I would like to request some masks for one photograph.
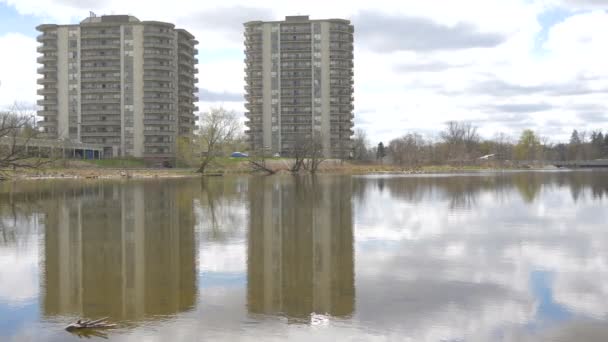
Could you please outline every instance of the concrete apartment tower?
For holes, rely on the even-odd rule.
[[[348,20],[337,19],[319,20],[310,20],[308,16],[288,16],[285,21],[264,22],[254,21],[245,23],[246,71],[246,113],[249,139],[252,150],[289,155],[299,143],[312,139],[321,139],[325,157],[346,157],[350,153],[353,122],[353,27]]]
[[[37,81],[42,87],[37,92],[44,98],[38,101],[40,108],[38,114],[42,119],[39,123],[46,138],[104,145],[104,156],[122,157],[127,156],[142,158],[152,161],[174,161],[179,137],[190,137],[195,127],[195,116],[197,97],[196,41],[193,35],[182,29],[175,29],[174,24],[152,21],[141,21],[130,15],[108,15],[98,17],[92,16],[75,25],[56,25],[46,24],[36,27],[42,34],[38,36],[40,56],[37,61],[43,66],[37,70],[42,77]]]

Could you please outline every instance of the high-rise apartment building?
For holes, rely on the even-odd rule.
[[[100,17],[92,16],[77,25],[39,25],[36,30],[43,32],[37,39],[41,44],[37,51],[43,54],[37,60],[43,66],[37,71],[43,76],[37,82],[42,86],[37,93],[44,97],[37,102],[40,107],[37,115],[43,119],[38,123],[47,138],[105,145],[104,155],[109,156],[130,156],[161,161],[169,161],[175,158],[178,137],[192,135],[195,125],[196,97],[196,41],[193,35],[182,29],[176,29],[173,24],[154,21],[141,21],[130,15],[109,15]]]
[[[252,150],[288,155],[302,142],[320,138],[325,156],[345,157],[350,151],[353,122],[353,27],[348,20],[337,19],[319,20],[310,20],[308,16],[288,16],[285,21],[266,22],[254,21],[245,23],[247,126]]]

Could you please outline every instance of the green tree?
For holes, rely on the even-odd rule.
[[[576,129],[574,129],[571,135],[571,136],[568,148],[568,156],[570,160],[573,160],[580,159],[582,151],[582,140],[579,133]]]
[[[535,133],[531,129],[527,129],[523,131],[515,148],[515,154],[517,159],[522,160],[535,160],[537,156],[537,153],[541,145],[539,139]]]
[[[380,142],[378,145],[376,153],[376,159],[382,161],[385,156],[386,158],[386,151],[383,142]]]
[[[201,128],[198,137],[201,143],[202,157],[198,171],[200,173],[204,173],[207,168],[222,151],[225,146],[231,143],[241,129],[241,126],[234,111],[229,111],[221,107],[217,108],[213,108],[203,114],[201,118]]]

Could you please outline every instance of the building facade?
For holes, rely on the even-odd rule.
[[[38,26],[40,46],[37,51],[42,54],[37,60],[42,66],[37,70],[42,77],[37,81],[41,86],[37,93],[43,97],[38,102],[39,107],[38,116],[42,118],[39,124],[46,138],[98,144],[105,146],[104,155],[116,157],[129,156],[161,161],[174,160],[179,137],[191,136],[195,127],[197,107],[196,66],[197,42],[191,34],[182,29],[176,29],[173,24],[153,21],[141,21],[132,16],[122,14],[87,18],[77,25],[54,25],[46,24]]]
[[[246,81],[247,132],[252,151],[264,151],[289,155],[304,142],[313,140],[321,141],[325,156],[344,157],[350,153],[351,137],[353,133],[353,28],[349,21],[340,19],[310,20],[308,16],[288,16],[285,21],[267,22],[255,21],[245,23]]]

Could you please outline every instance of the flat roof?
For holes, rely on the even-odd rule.
[[[158,25],[176,29],[177,31],[187,35],[190,39],[194,39],[194,37],[191,33],[184,29],[177,29],[174,24],[168,22],[156,21],[140,21],[137,17],[130,15],[103,15],[99,16],[93,16],[85,18],[78,24],[42,24],[37,26],[35,30],[43,32],[47,30],[56,29],[60,27],[78,27],[82,25],[89,26],[109,26],[118,24],[125,25],[135,25],[139,24],[148,25]]]
[[[337,18],[319,19],[310,19],[308,15],[298,15],[294,16],[286,16],[284,20],[274,21],[249,21],[244,23],[245,26],[250,25],[260,24],[267,23],[298,23],[321,22],[338,22],[346,24],[350,24],[350,20]]]

